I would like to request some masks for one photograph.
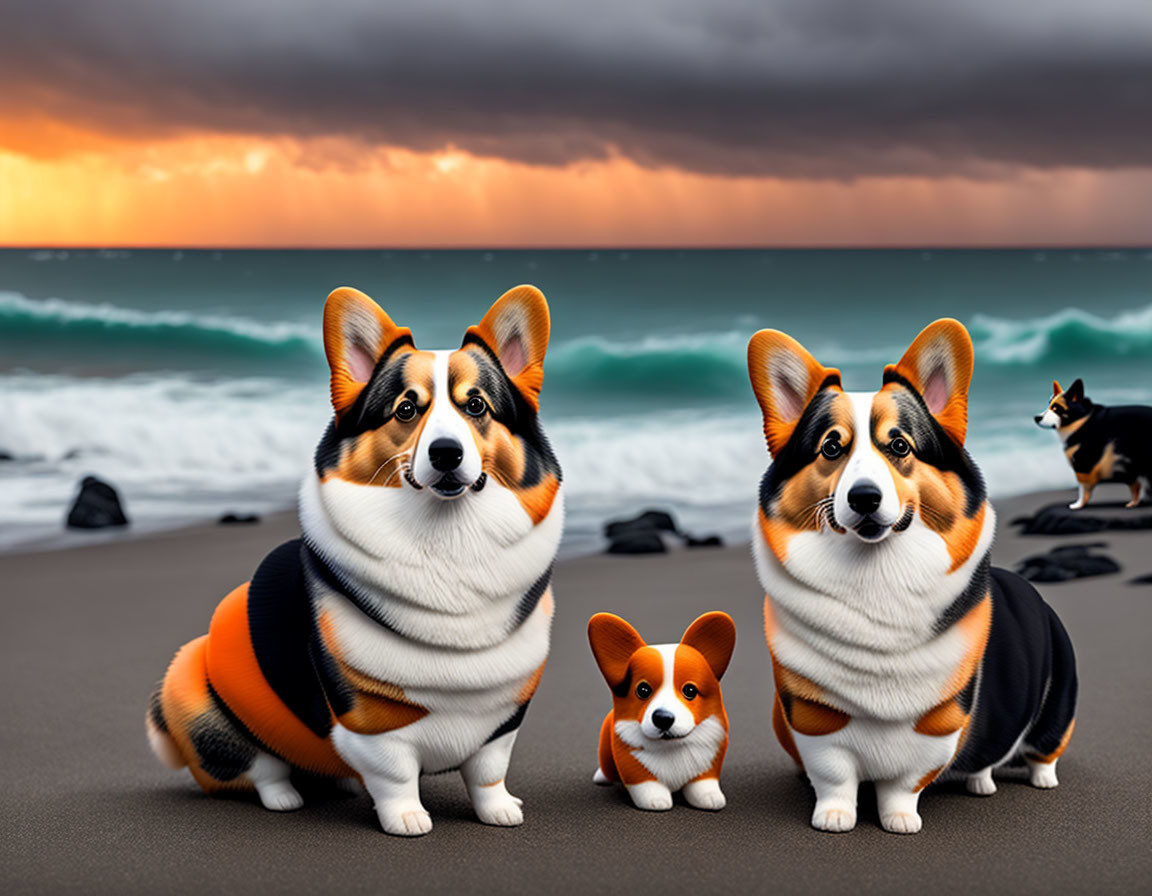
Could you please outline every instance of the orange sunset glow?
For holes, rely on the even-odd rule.
[[[447,146],[435,153],[337,139],[304,140],[196,134],[149,141],[119,140],[50,122],[5,126],[0,161],[0,243],[7,245],[194,246],[472,246],[697,245],[701,246],[962,244],[1122,244],[1147,227],[1146,207],[1135,199],[1152,187],[1148,171],[1038,170],[986,178],[897,176],[833,180],[705,175],[670,167],[644,167],[622,156],[550,167],[474,155]]]

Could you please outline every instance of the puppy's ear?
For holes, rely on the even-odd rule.
[[[539,398],[543,377],[543,363],[550,336],[550,315],[545,297],[539,289],[530,285],[521,285],[510,290],[498,299],[479,324],[466,331],[463,346],[472,341],[480,341],[494,354],[513,384],[535,410],[539,410]]]
[[[682,644],[692,647],[702,654],[718,680],[722,677],[727,668],[734,648],[736,633],[734,622],[728,614],[718,611],[713,611],[700,616],[688,627],[681,640]]]
[[[1053,380],[1052,385],[1053,389],[1053,393],[1052,398],[1060,395],[1063,390],[1057,380]]]
[[[818,392],[825,388],[840,388],[840,372],[836,369],[823,367],[798,341],[777,330],[762,330],[753,335],[748,346],[748,367],[753,390],[762,410],[765,433],[770,453],[775,457],[787,443],[805,409]]]
[[[598,666],[610,688],[614,690],[625,681],[631,656],[645,644],[638,632],[625,620],[613,614],[599,613],[589,619],[588,630],[589,641]]]
[[[963,445],[966,435],[968,390],[973,371],[974,353],[972,342],[967,331],[959,321],[949,318],[933,322],[919,334],[896,365],[887,365],[884,372],[884,382],[888,383],[897,377],[901,378],[919,393],[929,411],[957,444]]]
[[[1079,402],[1083,400],[1084,396],[1084,385],[1082,379],[1078,378],[1072,384],[1067,391],[1067,397],[1070,402]]]
[[[353,404],[371,377],[376,366],[384,355],[403,345],[412,346],[411,331],[405,327],[398,327],[372,299],[357,289],[342,287],[333,291],[326,300],[323,317],[324,348],[330,369],[331,402],[337,415],[341,415]]]

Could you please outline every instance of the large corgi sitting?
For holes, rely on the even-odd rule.
[[[289,778],[294,769],[335,777],[359,777],[375,801],[379,822],[387,833],[412,836],[427,833],[433,825],[419,798],[420,774],[459,768],[480,821],[505,827],[522,823],[521,803],[503,783],[518,730],[548,655],[553,603],[549,579],[562,528],[561,472],[536,417],[550,323],[546,301],[534,287],[520,286],[501,297],[456,351],[418,351],[408,328],[398,327],[369,297],[346,287],[329,295],[323,317],[334,414],[299,494],[303,539],[284,544],[265,559],[251,580],[228,595],[214,612],[209,633],[181,647],[150,704],[147,730],[155,752],[175,769],[186,765],[203,790],[253,789],[268,809],[295,809],[303,803]]]
[[[1152,499],[1152,406],[1124,406],[1110,407],[1094,402],[1085,395],[1083,381],[1079,378],[1065,391],[1053,380],[1053,394],[1044,413],[1033,418],[1039,426],[1056,430],[1077,479],[1079,490],[1078,499],[1068,506],[1074,510],[1087,506],[1096,485],[1103,482],[1121,482],[1130,486],[1131,499],[1126,506],[1132,508]]]
[[[601,725],[595,783],[606,785],[618,780],[625,785],[635,807],[657,811],[671,809],[673,793],[682,789],[685,800],[693,807],[719,811],[727,803],[718,781],[728,742],[728,720],[723,704],[719,681],[728,665],[735,642],[735,625],[727,613],[709,612],[696,619],[685,632],[679,644],[647,645],[629,622],[609,613],[598,613],[589,620],[588,634],[594,657],[614,696],[613,706]]]
[[[973,349],[967,331],[955,320],[940,320],[923,330],[897,365],[886,367],[880,392],[844,392],[838,370],[824,367],[790,336],[769,329],[755,334],[749,346],[749,368],[773,462],[763,477],[753,535],[757,569],[765,592],[765,628],[775,676],[774,729],[783,747],[805,771],[817,795],[811,825],[825,831],[847,831],[855,826],[858,783],[873,780],[882,824],[887,831],[912,834],[922,828],[917,806],[922,789],[944,772],[964,777],[972,794],[994,793],[993,769],[1023,756],[1034,787],[1056,787],[1056,764],[1073,730],[1077,683],[1073,650],[1061,622],[1026,580],[989,565],[995,520],[980,473],[964,449]]]

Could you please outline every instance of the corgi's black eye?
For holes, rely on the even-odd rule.
[[[487,408],[486,402],[478,396],[471,396],[468,400],[465,406],[466,411],[470,416],[478,417],[482,415],[486,412]]]
[[[911,452],[911,447],[907,441],[901,437],[897,437],[891,442],[889,447],[894,454],[901,457],[907,456]]]
[[[396,418],[403,422],[407,422],[412,420],[416,416],[417,410],[415,403],[405,398],[397,407],[394,413]]]
[[[838,438],[829,437],[821,444],[821,452],[823,456],[829,459],[836,459],[842,454],[843,448]]]
[[[635,692],[637,697],[643,700],[649,698],[652,694],[652,687],[646,682],[642,682],[637,685]]]
[[[693,700],[698,694],[698,690],[694,684],[690,683],[686,683],[682,688],[682,693],[687,700]]]

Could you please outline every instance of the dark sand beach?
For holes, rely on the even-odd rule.
[[[513,831],[476,823],[457,774],[426,778],[423,796],[436,828],[421,840],[403,840],[381,834],[368,796],[320,792],[298,813],[267,813],[253,800],[203,797],[186,772],[168,772],[149,753],[143,723],[146,698],[177,646],[204,631],[216,601],[250,574],[267,549],[296,533],[295,518],[281,515],[254,526],[209,526],[63,551],[1,556],[3,719],[0,771],[0,891],[153,893],[496,891],[893,892],[1146,892],[1152,873],[1152,776],[1149,695],[1152,691],[1152,586],[1126,583],[1152,571],[1152,532],[1106,532],[1088,536],[1020,537],[1006,527],[1009,520],[1051,501],[1071,499],[1071,490],[997,502],[1001,525],[994,558],[1003,567],[1057,544],[1105,542],[1122,573],[1039,588],[1061,615],[1077,649],[1082,686],[1078,724],[1055,791],[1032,790],[1019,772],[1005,772],[993,798],[971,797],[958,784],[931,787],[920,802],[925,830],[912,838],[881,831],[871,793],[862,789],[859,827],[849,834],[821,834],[808,827],[813,797],[770,732],[771,678],[762,633],[760,593],[747,546],[642,557],[592,556],[560,563],[554,580],[557,603],[551,660],[519,738],[509,777],[510,789],[525,800],[526,823]],[[725,609],[737,620],[739,642],[724,687],[733,735],[722,780],[729,807],[714,815],[678,805],[662,815],[633,810],[621,790],[592,785],[598,727],[610,699],[585,643],[585,623],[592,612],[608,609],[628,617],[650,641],[675,640],[699,611]],[[1123,491],[1102,489],[1097,500],[1114,501]]]

